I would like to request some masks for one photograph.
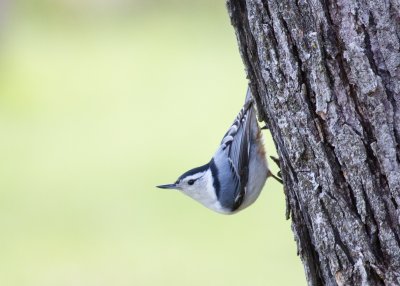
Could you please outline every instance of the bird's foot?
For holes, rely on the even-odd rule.
[[[279,170],[276,177],[275,175],[274,175],[270,172],[269,176],[273,177],[275,179],[282,184],[283,184],[282,177],[282,175],[281,170],[280,170]],[[281,169],[280,162],[279,158],[273,157],[275,156],[270,156],[271,159],[276,163],[279,168],[279,169]]]
[[[271,159],[276,163],[279,168],[280,169],[281,169],[280,162],[279,158],[273,157],[275,156],[270,156]]]
[[[282,184],[283,184],[283,183],[282,179],[277,176],[276,176],[270,171],[269,170],[268,177],[272,177],[273,178]]]

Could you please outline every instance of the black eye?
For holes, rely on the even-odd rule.
[[[193,185],[195,181],[196,180],[189,180],[188,183],[189,185]]]

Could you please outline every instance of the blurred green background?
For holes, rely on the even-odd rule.
[[[172,182],[183,172],[208,161],[243,103],[246,90],[246,80],[234,33],[222,0],[182,1],[19,0],[6,2],[2,0],[0,11],[0,133],[0,285],[82,285],[87,286],[118,285],[305,285],[302,265],[298,257],[289,222],[285,220],[285,205],[282,187],[270,179],[259,199],[253,206],[234,216],[225,216],[213,213],[178,192],[155,189],[155,185]],[[274,153],[270,135],[266,133],[267,150]]]

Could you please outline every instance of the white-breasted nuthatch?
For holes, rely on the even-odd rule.
[[[202,204],[206,207],[217,212],[225,214],[233,214],[251,205],[258,197],[265,183],[267,177],[271,176],[280,181],[282,181],[270,172],[266,159],[266,155],[263,144],[263,140],[260,128],[257,122],[256,114],[250,89],[248,89],[245,103],[232,125],[224,136],[218,149],[209,163],[202,166],[190,170],[181,175],[175,183],[157,186],[158,188],[169,189],[176,189],[189,196]]]

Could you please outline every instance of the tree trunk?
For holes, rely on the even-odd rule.
[[[257,103],[260,119],[266,122],[272,134],[280,158],[287,204],[287,216],[292,218],[292,228],[309,285],[400,285],[400,140],[400,0],[227,0],[227,7],[236,32],[240,50],[250,82],[250,86]]]

